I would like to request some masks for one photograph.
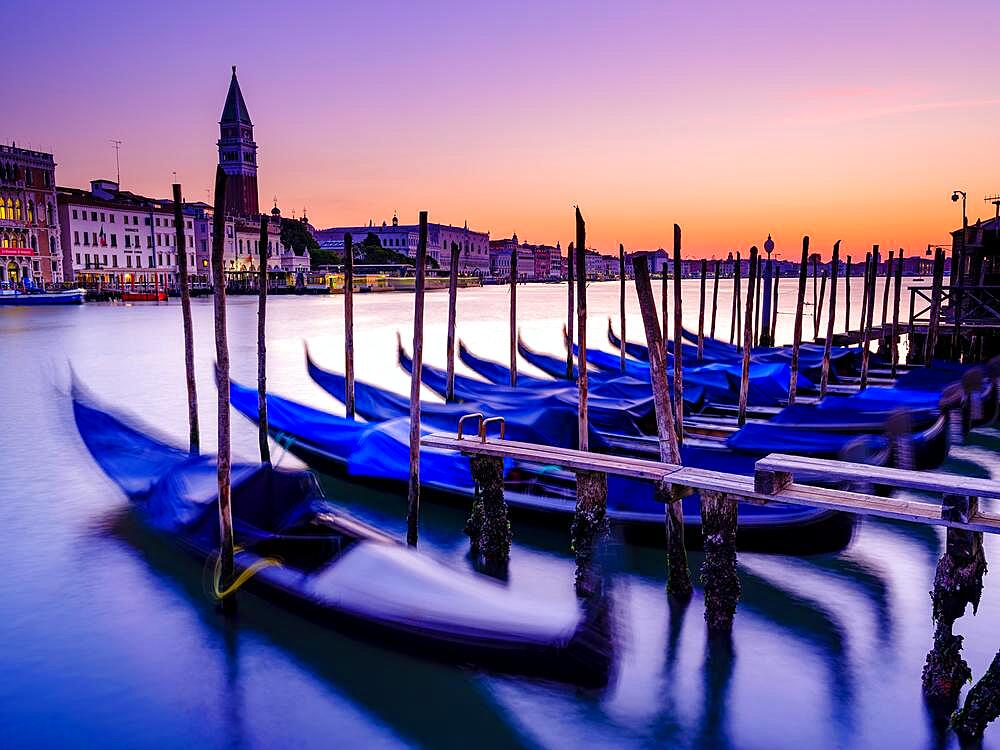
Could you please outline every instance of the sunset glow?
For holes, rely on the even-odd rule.
[[[956,4],[891,0],[883,3],[496,3],[319,3],[297,8],[276,3],[164,4],[137,9],[132,3],[51,2],[30,9],[41,36],[6,25],[0,34],[8,60],[30,58],[30,65],[4,78],[5,101],[0,140],[54,152],[59,185],[86,186],[91,178],[114,177],[112,138],[121,139],[122,188],[167,197],[175,170],[189,200],[206,199],[215,166],[219,111],[235,63],[257,132],[262,206],[276,196],[286,216],[305,207],[314,226],[352,225],[429,211],[432,219],[564,246],[572,239],[574,203],[582,206],[594,248],[653,248],[669,244],[671,223],[681,223],[688,255],[711,255],[759,244],[770,231],[785,258],[794,254],[804,233],[826,257],[837,238],[847,250],[861,251],[873,243],[915,251],[946,240],[962,215],[948,197],[956,187],[968,191],[970,221],[993,215],[982,196],[1000,192],[1000,83],[996,64],[1000,25],[1000,4],[983,0]]]

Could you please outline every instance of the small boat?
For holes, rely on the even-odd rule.
[[[75,305],[84,303],[86,290],[82,288],[53,292],[37,291],[22,291],[10,289],[0,289],[0,306],[38,306],[61,305]]]
[[[122,302],[165,302],[168,298],[166,290],[157,290],[155,291],[123,291],[121,296]]]
[[[277,469],[267,464],[236,463],[232,466],[232,503],[237,576],[251,574],[243,586],[249,591],[352,635],[444,660],[478,664],[503,671],[530,674],[598,687],[608,681],[611,658],[605,605],[596,598],[582,605],[573,598],[543,600],[516,592],[484,575],[456,570],[339,511],[325,499],[311,472]],[[94,404],[74,385],[73,410],[80,437],[96,461],[129,498],[145,527],[170,538],[199,560],[215,558],[219,545],[216,460],[213,456],[191,455]]]

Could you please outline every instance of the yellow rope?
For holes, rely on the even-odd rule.
[[[224,590],[220,589],[221,583],[221,574],[222,552],[220,551],[215,564],[213,593],[217,599],[222,599],[234,593],[262,569],[273,566],[279,566],[283,564],[280,559],[271,557],[261,558],[249,566]],[[243,550],[239,547],[234,547],[234,555]]]

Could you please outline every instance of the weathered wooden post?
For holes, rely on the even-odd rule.
[[[268,284],[267,275],[267,256],[269,219],[267,215],[261,213],[258,243],[260,266],[258,273],[258,315],[257,348],[258,422],[258,439],[262,464],[270,464],[269,435],[267,407],[266,376],[266,313]]]
[[[699,362],[703,361],[704,347],[704,333],[705,313],[706,295],[707,273],[707,259],[702,259],[700,271],[700,296],[699,313],[698,336],[698,351],[697,356]]]
[[[827,273],[825,270],[820,274],[819,285],[819,312],[813,316],[814,323],[813,326],[813,341],[819,338],[819,325],[823,318],[823,303],[826,299],[826,281]]]
[[[575,262],[574,243],[570,243],[567,252],[567,272],[568,286],[566,340],[567,354],[566,371],[566,379],[572,381],[574,378],[573,374],[574,360],[573,352],[575,307],[574,296],[574,268]]]
[[[571,531],[573,548],[576,560],[576,588],[578,595],[588,596],[596,592],[598,585],[593,565],[594,549],[602,542],[608,528],[606,513],[607,491],[607,477],[604,473],[579,470],[576,474],[576,506]],[[586,361],[587,344],[586,253],[585,223],[578,206],[575,213],[576,226],[577,330],[579,334],[578,353],[578,448],[584,452],[589,449],[588,400],[588,383]]]
[[[799,271],[798,290],[794,326],[792,355],[790,364],[791,368],[788,403],[793,405],[796,396],[798,373],[798,362],[802,336],[802,320],[805,294],[806,290],[807,267],[809,243],[809,236],[803,236],[802,249]]]
[[[700,510],[702,522],[703,549],[704,555],[699,575],[704,587],[705,605],[705,618],[710,636],[731,633],[737,605],[741,592],[741,586],[737,572],[736,539],[738,523],[738,504],[735,498],[725,493],[703,490],[700,494]]]
[[[345,409],[347,418],[353,420],[355,416],[355,387],[353,307],[353,289],[354,285],[353,264],[353,239],[351,233],[344,233],[344,308],[345,352]]]
[[[230,423],[230,370],[226,316],[226,286],[224,272],[225,204],[227,176],[220,165],[216,172],[213,217],[212,244],[212,265],[214,296],[214,320],[216,351],[218,395],[217,406],[218,440],[217,472],[220,525],[220,552],[217,594],[226,591],[234,579],[235,568],[234,557],[234,538],[231,505],[231,446]],[[235,600],[232,592],[227,596],[222,597],[223,612],[232,613],[235,607]]]
[[[716,325],[719,287],[721,268],[721,260],[714,260],[714,275],[710,331],[709,336],[714,340],[716,333]]]
[[[678,465],[681,461],[666,371],[665,347],[656,313],[655,297],[652,290],[646,255],[637,254],[632,257],[636,289],[644,325],[650,360],[650,375],[655,409],[660,461]],[[667,593],[681,600],[689,600],[693,592],[684,540],[683,513],[679,496],[674,495],[668,481],[659,481],[656,485],[656,494],[665,504],[665,523],[667,554]]]
[[[901,285],[903,266],[903,249],[900,248],[894,276],[893,309],[891,345],[891,374],[894,379],[896,377],[899,357],[899,315],[901,291]]]
[[[811,259],[812,263],[813,297],[813,309],[812,313],[813,317],[814,327],[818,332],[819,303],[818,302],[818,279],[819,275],[818,268],[818,254],[814,254]]]
[[[737,251],[734,273],[734,287],[731,324],[730,339],[730,345],[735,342],[736,331],[742,330],[741,319],[742,321],[742,308],[740,302],[740,282],[742,261],[740,253]]]
[[[849,335],[851,330],[850,325],[851,291],[852,267],[852,258],[849,254],[846,261],[845,276],[845,334]]]
[[[419,216],[419,228],[417,254],[415,261],[415,295],[412,363],[410,401],[410,427],[409,438],[410,456],[407,513],[407,543],[411,546],[417,545],[420,495],[420,438],[421,418],[420,405],[422,365],[424,301],[427,249],[427,211],[420,211]]]
[[[871,257],[866,299],[867,308],[863,312],[864,331],[863,335],[860,389],[865,390],[868,384],[868,374],[870,359],[870,349],[874,310],[874,302],[876,294],[878,245],[876,243],[872,250]]]
[[[625,319],[626,313],[626,271],[625,258],[623,244],[620,244],[619,249],[620,291],[620,341],[622,342],[620,348],[620,370],[623,375],[626,371],[626,323]]]
[[[665,345],[665,351],[670,351],[671,347],[666,342],[670,341],[672,333],[669,327],[668,302],[668,291],[669,287],[668,280],[668,264],[669,256],[665,256],[662,271],[661,299],[662,329],[662,334]]]
[[[185,369],[188,404],[189,432],[189,452],[196,456],[200,451],[200,436],[197,394],[194,364],[193,325],[191,308],[187,250],[184,226],[183,203],[181,185],[176,183],[172,185],[174,208],[174,217],[179,277],[184,345]]]
[[[451,242],[448,313],[446,346],[447,350],[447,369],[446,402],[454,402],[455,360],[455,347],[457,304],[457,295],[460,255],[460,248],[457,242]]]
[[[495,456],[473,455],[470,459],[471,471],[475,486],[476,497],[473,506],[473,514],[466,525],[466,533],[470,536],[472,553],[478,569],[486,574],[506,580],[512,537],[507,505],[504,496],[504,474],[503,459]]]
[[[772,286],[773,296],[770,325],[770,346],[776,346],[776,332],[778,312],[778,305],[779,297],[778,290],[780,278],[780,269],[776,263],[774,267],[773,288]]]
[[[512,248],[511,257],[510,284],[510,329],[509,338],[510,360],[509,368],[510,376],[509,385],[516,388],[517,382],[517,318],[516,303],[518,272],[518,249],[516,245]]]
[[[674,406],[676,414],[675,423],[679,443],[683,443],[683,424],[684,398],[682,356],[683,326],[682,311],[681,272],[681,229],[678,224],[674,224],[673,256],[674,283],[673,287],[674,301],[674,338],[673,345],[674,367]]]
[[[837,301],[837,284],[839,272],[839,257],[840,239],[834,245],[831,266],[831,295],[823,357],[820,387],[820,398],[824,398],[828,386],[831,354]]]
[[[931,597],[934,625],[934,644],[925,661],[922,678],[925,697],[934,707],[949,710],[955,706],[962,686],[971,678],[971,670],[961,655],[962,636],[953,634],[953,623],[965,613],[967,605],[971,604],[974,612],[978,607],[982,591],[986,565],[982,542],[982,533],[948,527],[946,534],[946,548],[937,565]],[[968,522],[978,510],[977,498],[948,495],[943,498],[942,516],[948,520]]]
[[[859,341],[858,339],[859,347],[863,345],[864,331],[868,306],[867,306],[869,287],[869,280],[871,269],[872,257],[870,252],[866,254],[863,277],[862,290],[862,294],[861,315],[859,323]]]
[[[981,739],[987,725],[1000,716],[1000,652],[998,652],[983,677],[970,689],[963,707],[951,716],[951,727],[964,742],[971,743]]]
[[[758,250],[756,246],[752,246],[750,252],[749,276],[747,282],[746,315],[743,341],[741,381],[739,396],[738,424],[741,426],[745,424],[749,385],[750,359],[753,335],[751,318],[756,292],[756,273],[758,265]]]
[[[763,303],[762,310],[761,334],[758,340],[758,345],[766,347],[773,346],[773,339],[771,331],[772,308],[773,264],[770,255],[774,247],[773,240],[769,234],[764,244],[764,250],[768,255],[767,259],[762,261],[764,272],[762,276],[758,278],[758,286],[761,286]]]
[[[929,366],[934,357],[937,342],[943,282],[944,260],[944,249],[938,248],[935,253],[931,298],[927,333],[925,341],[924,364]]]
[[[894,267],[895,251],[890,250],[887,262],[885,279],[883,287],[883,294],[881,316],[881,326],[880,339],[886,339],[886,329],[888,320],[889,294],[894,272]]]
[[[761,285],[760,281],[763,271],[763,256],[758,256],[755,267],[753,271],[755,281],[754,310],[753,343],[755,347],[759,345],[761,330],[762,300]]]

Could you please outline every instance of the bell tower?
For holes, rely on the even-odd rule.
[[[257,219],[259,215],[256,154],[257,147],[253,137],[253,125],[248,113],[239,85],[234,64],[232,68],[232,76],[220,123],[220,138],[218,142],[219,163],[228,176],[228,180],[225,203],[227,216]]]

